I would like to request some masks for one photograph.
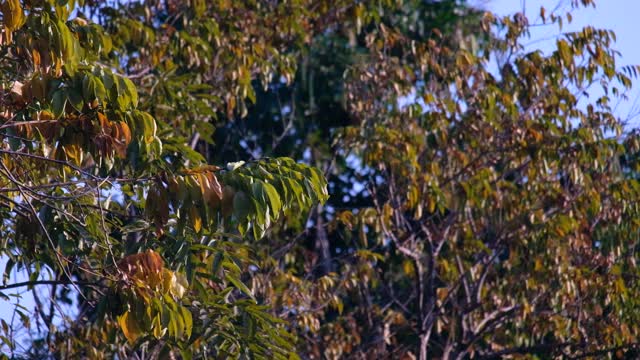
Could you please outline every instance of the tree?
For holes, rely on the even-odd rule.
[[[403,33],[384,27],[370,36],[369,47],[374,63],[350,68],[347,77],[349,112],[362,123],[342,130],[336,142],[341,152],[362,159],[361,173],[373,205],[369,208],[336,213],[334,225],[338,234],[353,240],[347,252],[362,255],[363,261],[344,262],[337,273],[344,274],[355,268],[357,276],[339,290],[339,297],[345,300],[342,318],[352,319],[356,325],[334,321],[327,325],[327,333],[342,329],[376,335],[357,351],[366,356],[410,356],[453,359],[502,357],[520,355],[526,358],[567,357],[637,357],[637,317],[635,296],[638,182],[633,174],[637,165],[627,157],[637,152],[637,135],[624,133],[623,122],[614,115],[611,103],[629,87],[638,67],[616,68],[616,52],[611,49],[614,33],[589,27],[559,36],[553,53],[525,52],[522,43],[531,25],[522,13],[499,20],[487,13],[482,23],[486,32],[478,52],[467,43],[445,45],[438,37],[418,44]],[[562,25],[571,15],[548,13],[541,11],[541,23]],[[489,70],[495,54],[504,59],[495,73]],[[603,95],[587,98],[594,85],[603,89]],[[415,92],[415,102],[402,100]]]
[[[138,43],[137,57],[148,55],[142,45],[153,36],[131,18],[113,34],[82,16],[70,19],[73,12],[92,9],[93,4],[70,1],[10,1],[1,3],[4,29],[2,40],[2,158],[0,167],[3,255],[8,259],[0,295],[9,300],[7,291],[25,286],[34,293],[37,335],[27,356],[36,358],[51,355],[62,358],[145,355],[160,357],[179,352],[185,358],[208,352],[217,356],[244,356],[288,358],[292,343],[280,320],[270,315],[245,284],[255,260],[248,240],[259,241],[271,223],[288,214],[298,214],[327,199],[326,181],[318,169],[283,158],[230,162],[224,168],[205,163],[204,158],[190,148],[180,129],[190,128],[198,118],[183,119],[155,108],[167,104],[131,81],[141,76],[122,73],[123,64],[137,56],[126,52]],[[19,339],[13,335],[16,324],[2,318],[4,346],[12,356],[18,356]],[[234,74],[231,87],[245,95],[253,75],[246,68],[240,77]],[[56,323],[56,317],[65,316],[60,304],[71,303],[74,295],[78,297],[79,315]],[[30,275],[27,282],[10,282],[12,268],[22,269]],[[13,311],[28,329],[32,320],[27,309],[17,306]],[[41,298],[36,288],[50,286],[49,300]],[[269,48],[263,63],[264,67],[277,49]],[[166,63],[156,73],[177,71]],[[154,84],[171,96],[171,85]],[[264,40],[279,43],[280,32]],[[191,4],[192,10],[198,12],[202,4]],[[203,98],[218,99],[214,92]],[[170,104],[180,110],[180,101]]]
[[[522,14],[500,19],[474,10],[457,1],[186,1],[96,2],[11,0],[2,2],[2,146],[0,166],[3,255],[9,259],[1,294],[23,286],[36,294],[36,336],[29,356],[86,357],[229,357],[384,358],[492,358],[509,355],[585,357],[611,355],[634,357],[638,331],[635,304],[637,209],[637,136],[625,133],[610,104],[629,87],[638,67],[616,68],[611,32],[590,28],[560,36],[555,53],[524,52],[521,43],[531,25]],[[18,355],[14,323],[4,322],[2,342]],[[80,313],[60,323],[55,320],[74,296]],[[569,15],[540,12],[547,27],[571,20]],[[583,105],[579,100],[595,84],[606,92]],[[26,283],[8,277],[14,267],[30,273]],[[29,327],[29,313],[17,306],[14,313]],[[309,208],[327,200],[325,173],[332,196],[324,207]],[[495,56],[504,59],[497,72],[489,70]],[[49,288],[48,299],[37,296],[41,287]]]

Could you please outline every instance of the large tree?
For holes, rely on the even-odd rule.
[[[635,135],[625,133],[610,104],[630,86],[637,67],[617,68],[611,32],[590,28],[558,36],[556,52],[525,51],[521,44],[531,26],[522,13],[501,19],[469,8],[462,1],[354,1],[350,0],[252,1],[8,1],[2,1],[1,85],[3,89],[0,160],[2,253],[8,261],[1,295],[23,288],[34,293],[34,313],[17,305],[14,319],[3,319],[1,338],[12,357],[193,357],[414,358],[494,358],[507,355],[596,357],[610,355],[634,357],[638,332],[635,299],[638,184],[636,178],[638,144]],[[570,15],[541,11],[539,22],[551,27],[570,20]],[[33,349],[22,352],[17,330],[22,325],[33,330]],[[585,99],[593,84],[604,89],[604,94]],[[28,273],[28,282],[14,279],[12,269]],[[79,312],[64,317],[70,302]]]
[[[223,102],[230,113],[253,91],[251,81],[258,73],[267,78],[275,71],[285,74],[291,62],[287,54],[278,54],[298,37],[293,32],[298,28],[283,17],[267,16],[269,11],[287,10],[269,6],[235,6],[222,2],[208,10],[221,14],[223,20],[203,20],[204,3],[156,5],[133,4],[129,7],[112,8],[100,3],[79,4],[74,1],[2,1],[3,31],[1,48],[2,124],[2,148],[0,154],[2,256],[7,260],[1,296],[9,300],[13,289],[33,291],[33,311],[16,305],[13,318],[2,319],[3,346],[12,357],[20,355],[24,340],[16,334],[19,327],[34,328],[35,336],[25,355],[36,358],[52,355],[59,358],[153,356],[179,352],[186,358],[198,354],[287,358],[292,349],[292,338],[246,285],[257,262],[251,242],[259,240],[271,224],[283,216],[297,218],[314,204],[327,200],[326,181],[320,171],[287,158],[242,159],[211,165],[189,145],[212,128],[202,116],[214,114]],[[182,20],[202,21],[193,36],[175,27],[154,33],[137,17],[151,11],[149,22],[165,16],[179,28]],[[283,28],[266,34],[267,24],[233,30],[227,27],[250,13],[260,20],[281,19]],[[213,57],[207,56],[207,72],[196,58],[207,55],[199,43],[206,43],[209,48],[218,40],[221,67],[212,66]],[[248,30],[265,37],[257,44],[241,48],[240,40]],[[11,278],[12,268],[28,273],[28,282]],[[197,79],[222,76],[218,88]],[[70,315],[60,305],[73,303],[78,313]],[[114,22],[105,28],[93,22],[107,17]],[[134,73],[135,62],[150,66]],[[290,16],[302,19],[302,6]],[[130,11],[126,16],[117,16],[119,11]],[[189,116],[192,106],[198,116]]]
[[[344,262],[339,273],[357,268],[355,280],[340,289],[347,310],[342,313],[374,336],[359,352],[372,356],[412,353],[420,358],[494,358],[519,355],[530,358],[567,356],[572,357],[637,356],[638,312],[636,307],[638,184],[635,175],[638,136],[626,133],[621,120],[614,114],[612,103],[630,87],[638,67],[617,67],[613,32],[587,27],[579,31],[558,34],[553,52],[525,49],[522,43],[532,25],[523,14],[498,19],[487,13],[481,23],[487,35],[478,39],[479,49],[466,42],[447,44],[445,36],[418,43],[404,33],[381,26],[368,41],[372,64],[351,67],[347,73],[348,111],[360,123],[342,130],[335,141],[340,152],[359,158],[367,193],[373,203],[370,208],[336,213],[337,234],[352,234],[351,252],[368,257],[364,262]],[[571,20],[571,15],[542,11],[537,26],[555,26]],[[590,0],[573,5],[592,5]]]

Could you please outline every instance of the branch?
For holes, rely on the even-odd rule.
[[[626,350],[637,349],[640,344],[638,343],[630,343],[632,344],[627,344],[609,348],[587,352],[582,353],[577,355],[567,357],[570,359],[581,359],[586,358],[599,357],[621,350]]]
[[[517,354],[521,355],[528,354],[550,354],[556,352],[561,348],[574,345],[576,343],[564,342],[562,343],[541,344],[530,346],[525,346],[510,348],[486,354],[479,357],[478,356],[478,360],[492,359],[496,359],[508,355],[512,355]]]
[[[483,335],[485,331],[489,329],[495,324],[503,318],[516,311],[522,307],[519,305],[511,305],[513,306],[504,307],[497,310],[488,315],[475,327],[474,332],[477,338],[482,335]],[[473,344],[473,339],[469,344]]]
[[[21,156],[35,159],[53,163],[69,167],[74,170],[87,176],[95,180],[100,180],[100,178],[86,171],[81,168],[70,163],[66,161],[55,159],[28,153],[14,151],[8,150],[0,149],[0,153],[17,156]]]
[[[37,280],[33,281],[28,281],[10,284],[4,285],[0,285],[0,290],[6,290],[14,288],[29,286],[29,287],[33,286],[44,285],[70,285],[72,284],[84,286],[92,286],[107,287],[107,286],[99,283],[91,282],[82,282],[66,280]]]
[[[540,344],[531,346],[525,346],[510,348],[482,355],[483,356],[478,357],[479,360],[500,358],[508,355],[543,354],[552,355],[556,353],[562,352],[562,348],[573,347],[585,348],[587,345],[583,343],[562,342],[560,343]],[[637,349],[640,345],[640,343],[630,343],[632,344],[627,344],[593,351],[585,352],[571,356],[564,354],[562,355],[569,359],[579,359],[596,357],[600,358],[603,356],[619,350],[628,350]]]
[[[63,259],[69,262],[69,260],[62,255],[57,248],[46,227],[35,208],[27,196],[22,188],[20,183],[11,173],[4,163],[0,162],[0,166],[4,171],[10,181],[14,183],[17,187],[29,209],[34,217],[37,221],[39,225],[47,239],[51,247],[62,270],[69,279],[71,279],[71,275],[65,265]],[[75,284],[72,281],[71,284],[79,291],[80,295],[84,297]]]
[[[54,123],[59,121],[57,120],[32,120],[28,121],[21,121],[17,122],[13,121],[10,121],[1,125],[0,126],[0,130],[7,128],[14,127],[29,125],[35,125],[49,123]],[[4,136],[4,134],[1,135]]]

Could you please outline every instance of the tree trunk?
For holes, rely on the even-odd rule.
[[[318,254],[320,259],[319,262],[320,274],[325,275],[333,271],[331,256],[330,246],[323,219],[322,215],[323,207],[322,205],[318,205],[316,209],[316,228],[315,249]]]

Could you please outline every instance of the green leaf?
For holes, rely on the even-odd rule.
[[[138,124],[144,135],[144,142],[147,144],[151,144],[154,140],[156,135],[157,127],[156,122],[150,114],[146,112],[137,112],[139,121]]]
[[[188,308],[181,306],[180,308],[182,319],[183,317],[184,322],[185,332],[187,339],[191,338],[192,333],[193,323],[192,315]]]
[[[68,91],[68,98],[69,102],[77,111],[82,112],[82,111],[84,107],[84,101],[81,92],[74,88],[70,88]]]
[[[230,274],[226,274],[225,277],[226,280],[233,284],[235,288],[239,289],[241,291],[246,295],[255,300],[250,290],[247,286],[234,276]]]
[[[263,188],[269,201],[270,207],[272,211],[274,218],[277,218],[282,208],[282,203],[279,195],[275,188],[270,184],[262,181]]]
[[[29,282],[33,283],[34,282],[38,280],[40,273],[39,271],[34,271],[30,274],[29,278]],[[33,285],[29,285],[28,288],[30,290],[34,289],[33,288]]]
[[[238,191],[235,195],[233,201],[233,211],[234,215],[239,222],[244,222],[248,215],[254,211],[251,201],[244,191]]]
[[[94,87],[95,95],[95,96],[100,102],[104,102],[106,100],[107,96],[107,92],[105,87],[103,83],[99,78],[95,77],[93,78],[95,83]]]
[[[191,360],[193,356],[193,354],[191,348],[187,348],[185,349],[180,349],[180,353],[183,359],[186,360]]]
[[[53,93],[51,102],[52,110],[55,118],[60,118],[65,112],[65,107],[67,99],[66,93],[64,89],[58,89]]]
[[[125,94],[131,99],[131,103],[133,107],[137,107],[139,99],[138,98],[138,93],[135,87],[135,86],[131,80],[127,78],[120,78],[120,80],[124,86]]]
[[[92,74],[85,74],[82,82],[83,94],[84,100],[88,103],[92,102],[96,99],[101,102],[105,101],[107,96],[107,92],[103,83],[99,78]]]
[[[14,262],[13,258],[8,258],[7,263],[6,263],[3,275],[3,283],[5,286],[7,282],[10,278],[10,275],[12,270],[16,263]]]

